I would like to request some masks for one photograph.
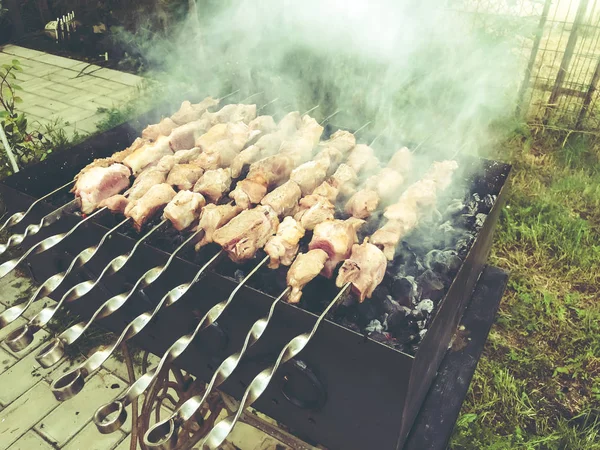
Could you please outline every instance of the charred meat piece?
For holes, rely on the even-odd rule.
[[[278,226],[276,235],[271,237],[266,244],[264,249],[270,258],[269,268],[274,269],[278,268],[282,264],[287,267],[292,263],[298,251],[300,239],[304,236],[305,232],[304,228],[296,222],[293,218],[288,216],[284,218],[282,222]]]
[[[166,183],[176,187],[180,190],[191,190],[193,187],[203,174],[204,170],[200,167],[194,164],[176,164],[170,171],[166,180]]]
[[[203,246],[213,242],[213,236],[215,231],[230,221],[234,217],[238,215],[243,209],[239,206],[227,204],[223,205],[208,204],[203,209],[200,218],[198,228],[204,230],[204,235],[201,240],[197,243],[195,247],[197,251]]]
[[[318,186],[312,193],[314,195],[318,195],[325,198],[331,202],[332,204],[335,203],[339,193],[338,189],[334,187],[327,181],[325,181]]]
[[[335,148],[345,155],[349,153],[356,145],[356,141],[355,136],[351,133],[347,131],[343,130],[338,130],[330,136],[330,139],[322,142],[320,146],[324,148],[331,147]]]
[[[357,176],[356,171],[346,164],[342,163],[335,172],[332,176],[330,180],[330,184],[334,187],[338,189],[338,191],[342,196],[347,197],[351,196],[355,191],[355,187],[357,180]]]
[[[260,183],[246,179],[245,179],[237,183],[236,187],[229,195],[235,202],[236,204],[245,209],[249,209],[253,205],[260,203],[267,193],[267,187]]]
[[[365,219],[371,216],[372,213],[376,210],[379,203],[379,194],[373,190],[367,189],[362,189],[353,194],[352,196],[345,205],[345,212],[354,217],[360,219]]]
[[[154,185],[151,189],[146,192],[145,195],[136,202],[133,208],[132,207],[125,215],[133,219],[135,228],[139,231],[144,224],[155,214],[164,207],[175,197],[176,193],[169,184],[162,184]]]
[[[288,301],[290,303],[298,303],[302,295],[302,289],[320,273],[322,272],[329,256],[324,250],[319,249],[315,249],[298,255],[291,266],[287,274],[287,285],[292,288]]]
[[[220,245],[229,255],[234,262],[240,262],[253,258],[259,248],[263,248],[268,239],[276,232],[279,222],[276,214],[270,207],[261,205],[255,208],[243,211],[224,226],[215,231],[213,235],[214,242]]]
[[[206,171],[196,183],[193,190],[202,194],[208,200],[213,203],[217,203],[229,190],[231,186],[231,178],[230,169],[224,169],[220,168],[220,169]]]
[[[146,127],[142,132],[142,138],[152,141],[156,141],[159,136],[169,136],[174,129],[179,126],[179,125],[170,118],[164,118],[157,124],[153,124]]]
[[[321,274],[330,279],[338,263],[348,258],[350,255],[353,245],[358,242],[357,231],[364,224],[363,220],[352,218],[345,220],[330,220],[320,223],[315,226],[313,236],[309,245],[309,250],[319,249],[323,250],[328,254],[328,259]]]
[[[392,156],[387,165],[387,167],[392,169],[401,174],[406,174],[411,172],[412,166],[412,154],[408,148],[404,147],[395,152]]]
[[[72,190],[81,202],[81,209],[82,213],[87,214],[92,213],[102,201],[112,196],[121,192],[129,186],[130,171],[127,167],[121,164],[112,164],[107,167],[92,167],[79,174]]]
[[[205,112],[210,108],[219,104],[219,100],[208,97],[196,104],[192,104],[188,101],[184,101],[178,111],[171,116],[171,120],[177,124],[181,125],[200,119]]]
[[[116,194],[100,202],[99,207],[107,207],[112,213],[117,214],[123,214],[129,202],[128,198],[121,194]]]
[[[361,303],[367,298],[370,298],[374,290],[381,282],[385,275],[387,264],[387,259],[381,250],[374,245],[364,241],[362,245],[354,244],[349,258],[345,260],[340,269],[336,282],[337,287],[341,287],[350,281],[352,284],[353,292],[358,296]]]
[[[170,147],[169,138],[164,136],[161,136],[153,143],[140,147],[124,158],[123,163],[130,168],[135,176],[136,176],[146,167],[160,160],[163,156],[172,154],[173,153]]]
[[[260,203],[271,207],[276,213],[280,217],[289,215],[296,207],[302,195],[302,192],[296,183],[290,180],[269,193],[262,199]]]
[[[169,202],[165,208],[163,217],[171,221],[172,225],[178,230],[181,231],[189,227],[199,218],[201,210],[205,206],[206,202],[202,194],[193,192],[186,190],[182,190],[176,194],[174,198]]]
[[[353,149],[347,159],[346,164],[352,168],[357,174],[368,174],[373,172],[379,168],[379,159],[376,157],[375,152],[371,147],[363,144],[358,144]]]
[[[299,166],[292,171],[290,175],[290,180],[295,182],[300,188],[303,195],[307,195],[311,192],[326,179],[329,166],[332,164],[329,158],[323,158],[313,161],[309,161]]]
[[[299,202],[298,207],[294,217],[302,226],[305,230],[313,230],[317,224],[329,220],[333,220],[334,216],[335,206],[326,198],[316,194],[312,194],[302,198]]]
[[[401,187],[404,182],[404,178],[396,170],[389,168],[384,168],[377,174],[372,176],[366,180],[365,185],[366,188],[376,191],[384,201],[390,201],[397,197]]]

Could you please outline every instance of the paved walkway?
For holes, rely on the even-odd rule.
[[[0,65],[9,63],[14,59],[18,59],[24,71],[16,73],[18,84],[24,89],[18,93],[24,102],[18,105],[18,111],[25,112],[32,126],[41,126],[54,122],[59,119],[69,123],[62,128],[71,136],[77,130],[80,134],[96,132],[96,124],[105,117],[105,113],[98,112],[98,108],[117,106],[125,102],[136,92],[136,88],[142,81],[141,77],[62,57],[14,45],[0,46]]]

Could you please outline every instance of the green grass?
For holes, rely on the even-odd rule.
[[[522,126],[495,156],[512,161],[514,168],[510,197],[501,217],[490,262],[511,271],[511,277],[496,323],[492,329],[451,442],[451,449],[600,449],[600,169],[597,142],[577,136],[546,135],[535,138]]]

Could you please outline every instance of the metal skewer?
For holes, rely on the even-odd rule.
[[[72,228],[67,232],[53,235],[39,242],[33,246],[22,255],[21,256],[5,262],[0,265],[0,279],[4,277],[13,270],[26,258],[30,255],[41,253],[57,245],[74,232],[78,228],[92,218],[108,209],[105,207],[98,210],[84,219],[80,221]]]
[[[97,351],[77,367],[54,381],[51,387],[54,395],[56,399],[61,401],[66,400],[74,396],[81,391],[85,384],[86,377],[97,370],[112,354],[119,346],[123,342],[133,337],[142,331],[158,313],[162,309],[163,305],[171,299],[170,294],[180,286],[178,286],[161,299],[159,303],[152,312],[146,312],[141,314],[128,324],[114,343],[108,349]],[[221,250],[206,263],[195,276],[194,282],[223,255],[224,251]]]
[[[264,393],[279,367],[283,364],[296,356],[306,347],[317,331],[320,325],[333,306],[337,304],[345,294],[351,288],[351,283],[346,283],[316,321],[311,331],[297,336],[290,340],[282,350],[279,355],[275,363],[258,374],[252,381],[244,393],[237,411],[233,414],[217,423],[210,431],[200,442],[199,448],[203,450],[208,449],[217,449],[222,444],[233,429],[245,409],[251,405]],[[174,447],[170,445],[164,448],[170,449]]]
[[[198,333],[215,323],[231,303],[237,293],[255,273],[269,261],[268,255],[248,273],[245,277],[235,288],[227,299],[213,306],[201,319],[193,332],[181,337],[165,352],[156,368],[149,371],[137,380],[120,396],[112,402],[102,406],[97,410],[94,416],[94,421],[99,431],[104,434],[114,432],[123,425],[127,415],[125,409],[130,403],[146,391],[146,390],[160,374],[164,366],[171,363],[186,350]],[[165,297],[172,296],[187,285],[183,284],[173,289]],[[186,292],[182,292],[177,298],[167,300],[172,304]],[[107,418],[115,412],[119,412],[114,418],[107,420]]]
[[[50,277],[40,286],[37,289],[27,302],[16,305],[6,310],[0,314],[0,329],[5,327],[23,314],[34,302],[43,297],[47,296],[56,290],[70,273],[73,269],[81,267],[91,260],[109,236],[131,219],[127,218],[104,234],[99,243],[83,250],[75,257],[66,270]]]
[[[143,289],[149,286],[165,272],[178,254],[191,243],[195,243],[205,231],[199,230],[187,238],[170,256],[165,264],[157,266],[148,270],[140,277],[129,291],[114,296],[101,305],[87,322],[86,321],[80,322],[68,328],[59,335],[55,337],[38,352],[36,359],[42,367],[46,368],[50,367],[60,360],[64,354],[66,345],[71,345],[80,337],[81,337],[94,321],[108,317],[122,307],[135,293],[139,289]]]
[[[45,308],[35,315],[31,320],[8,335],[5,341],[11,350],[17,352],[22,350],[28,346],[33,340],[35,333],[48,323],[63,304],[72,302],[84,296],[97,286],[105,277],[117,273],[131,258],[139,246],[151,235],[169,221],[164,220],[139,239],[136,243],[131,251],[116,257],[106,266],[95,281],[91,280],[79,283],[67,291],[56,304]]]
[[[288,287],[272,302],[268,315],[257,320],[252,326],[246,337],[241,349],[224,360],[217,369],[206,388],[203,395],[196,395],[187,400],[168,418],[152,426],[146,433],[144,437],[144,444],[150,448],[158,448],[162,450],[172,449],[177,444],[178,432],[185,422],[193,418],[215,388],[223,384],[235,370],[248,349],[254,345],[263,335],[270,322],[277,304],[290,292],[292,288]],[[105,417],[127,406],[131,401],[128,394],[141,379],[141,377],[127,392],[114,402],[105,406],[97,411],[94,420],[98,425],[97,418]],[[125,398],[129,403],[120,404]],[[148,376],[152,370],[142,377]],[[158,366],[153,372],[159,370]]]
[[[342,111],[339,109],[333,113],[325,118],[321,121],[320,125],[322,125],[330,119]]]
[[[10,248],[21,244],[27,237],[35,235],[42,229],[56,222],[66,213],[70,213],[76,210],[80,205],[79,199],[76,199],[58,208],[42,218],[38,224],[31,224],[27,226],[23,233],[15,233],[10,236],[5,244],[0,244],[0,256]]]
[[[74,181],[71,181],[38,199],[33,202],[25,212],[17,212],[11,215],[6,221],[0,228],[0,232],[7,228],[11,227],[21,222],[32,210],[36,205],[51,196],[63,189],[68,187],[74,183]]]

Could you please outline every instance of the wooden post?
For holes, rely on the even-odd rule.
[[[553,89],[549,98],[544,117],[544,122],[546,124],[550,117],[552,110],[560,96],[563,83],[568,71],[573,54],[578,38],[578,31],[587,10],[589,0],[581,0],[577,12],[561,63]]]
[[[531,80],[531,76],[537,57],[544,29],[552,2],[552,0],[546,0],[540,19],[531,52],[528,64],[526,69],[524,78],[519,91],[518,98],[518,104],[516,112],[517,116],[520,117],[522,113],[525,96]]]

